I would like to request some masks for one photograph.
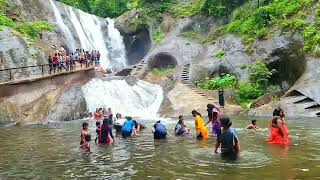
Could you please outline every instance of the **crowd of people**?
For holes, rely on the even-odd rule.
[[[194,110],[191,113],[194,118],[195,130],[195,137],[199,140],[205,140],[209,138],[209,134],[206,125],[212,122],[212,127],[211,132],[217,136],[214,148],[214,152],[217,153],[220,146],[221,148],[221,156],[226,159],[236,160],[240,153],[240,141],[234,128],[232,128],[232,122],[228,116],[223,115],[220,109],[212,104],[207,104],[208,122],[204,123],[203,117],[198,111]],[[95,112],[92,113],[92,117],[96,122],[96,133],[97,133],[95,141],[98,144],[109,144],[115,141],[112,131],[113,127],[117,132],[121,133],[123,138],[133,137],[138,135],[141,130],[145,129],[144,125],[129,117],[122,118],[121,114],[117,113],[114,118],[111,108],[106,109],[104,108],[97,108]],[[269,136],[265,138],[265,142],[273,144],[289,144],[289,133],[286,124],[284,111],[279,107],[274,110],[269,126],[270,132]],[[169,133],[165,125],[161,121],[157,121],[153,126],[152,131],[154,139],[166,139]],[[88,133],[88,123],[84,122],[82,126],[80,144],[82,149],[86,151],[90,151],[90,145],[91,137]],[[174,136],[184,136],[189,134],[190,130],[185,124],[184,117],[180,115],[174,130]],[[245,129],[251,129],[258,130],[257,120],[252,120],[250,124]],[[99,119],[102,119],[102,125],[99,120]]]
[[[76,63],[79,63],[81,67],[83,66],[87,68],[88,67],[93,65],[98,66],[100,63],[100,59],[101,55],[99,51],[100,50],[96,50],[86,51],[83,49],[78,49],[77,48],[75,52],[67,52],[63,47],[57,48],[57,47],[53,45],[52,47],[53,51],[53,54],[49,54],[48,56],[49,74],[62,72],[63,70],[67,71],[71,71],[75,69],[76,67]]]

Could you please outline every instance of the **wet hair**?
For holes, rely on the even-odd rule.
[[[116,118],[121,118],[121,114],[119,113],[117,113],[116,116]]]
[[[85,138],[86,142],[90,142],[91,140],[91,135],[85,135]]]
[[[230,128],[228,127],[231,127],[232,123],[230,120],[231,119],[227,116],[222,116],[221,118],[221,122],[222,126]]]
[[[258,121],[256,120],[253,120],[251,121],[253,125],[254,124]]]
[[[280,113],[283,112],[283,109],[279,107],[275,108],[275,110],[273,112],[273,116],[280,116]]]
[[[83,130],[85,128],[83,127],[90,125],[86,122],[83,122],[82,125]]]
[[[181,115],[178,117],[179,119],[183,118],[183,115]]]
[[[128,116],[125,118],[128,120],[132,120],[132,117]]]
[[[138,122],[134,120],[134,122],[133,120],[135,128],[138,128],[139,124]]]
[[[277,120],[281,118],[279,116],[275,116],[274,118],[273,116],[272,123],[273,125],[277,125]]]
[[[199,115],[201,118],[202,116],[198,111],[194,110],[193,110],[192,113],[194,115]]]
[[[100,122],[98,120],[96,123],[96,126],[99,126],[100,124]]]

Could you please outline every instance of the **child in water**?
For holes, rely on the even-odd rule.
[[[90,152],[90,147],[91,135],[85,135],[85,140],[86,142],[82,144],[80,148],[85,151]]]
[[[100,129],[100,123],[98,120],[96,123],[96,135],[95,142],[96,144],[99,137],[100,133],[101,130]]]
[[[258,129],[257,124],[257,120],[253,120],[252,119],[251,124],[250,124],[245,128],[248,129],[254,129],[256,132]]]
[[[221,133],[218,137],[217,142],[215,148],[215,153],[217,153],[217,150],[221,144],[221,154],[222,158],[233,160],[236,160],[240,153],[240,143],[234,128],[231,128],[232,123],[229,118],[230,117],[222,117],[221,120],[222,129]]]

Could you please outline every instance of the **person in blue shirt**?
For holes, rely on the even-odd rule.
[[[180,115],[179,118],[179,120],[175,127],[175,128],[174,132],[175,136],[183,136],[189,133],[189,129],[187,128],[186,127],[184,123],[184,119],[182,115]]]
[[[160,120],[158,121],[154,124],[153,129],[154,139],[165,139],[167,135],[169,135],[166,128],[161,122]]]
[[[126,117],[126,121],[124,123],[122,127],[122,137],[125,138],[126,138],[132,135],[132,134],[136,134],[134,127],[135,125],[135,121],[131,118],[133,117]]]
[[[217,153],[217,150],[221,144],[221,154],[222,158],[230,160],[236,160],[240,153],[240,143],[234,128],[231,128],[232,123],[230,120],[230,118],[225,116],[221,118],[221,122],[222,128],[221,133],[218,137],[217,142],[215,148],[215,153]]]

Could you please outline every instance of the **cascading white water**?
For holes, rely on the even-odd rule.
[[[66,40],[67,45],[70,50],[74,50],[75,48],[75,41],[70,30],[69,29],[65,24],[62,18],[58,8],[53,0],[50,0],[51,5],[53,9],[54,14],[56,19],[56,22],[58,26],[62,31]]]
[[[101,20],[96,17],[96,16],[89,14],[77,9],[70,7],[68,12],[70,16],[71,21],[73,25],[80,40],[81,45],[83,49],[88,50],[99,50],[101,54],[101,63],[100,61],[101,66],[105,69],[112,66],[110,62],[109,56],[109,52],[107,48],[107,39],[104,35],[102,31],[102,27]]]
[[[120,67],[118,68],[122,68],[127,66],[126,57],[125,47],[123,42],[123,38],[118,30],[119,29],[116,29],[114,24],[115,24],[114,20],[107,18],[108,26],[108,36],[110,39],[110,44],[113,45],[109,48],[111,51],[110,55],[112,60],[117,62],[118,63]]]
[[[115,80],[105,81],[101,79],[93,79],[82,87],[89,111],[94,112],[97,107],[101,107],[112,108],[114,113],[120,113],[124,115],[136,117],[147,118],[156,118],[161,104],[163,99],[163,93],[162,89],[159,85],[155,85],[141,80],[137,81],[135,85],[131,86],[124,80]]]

